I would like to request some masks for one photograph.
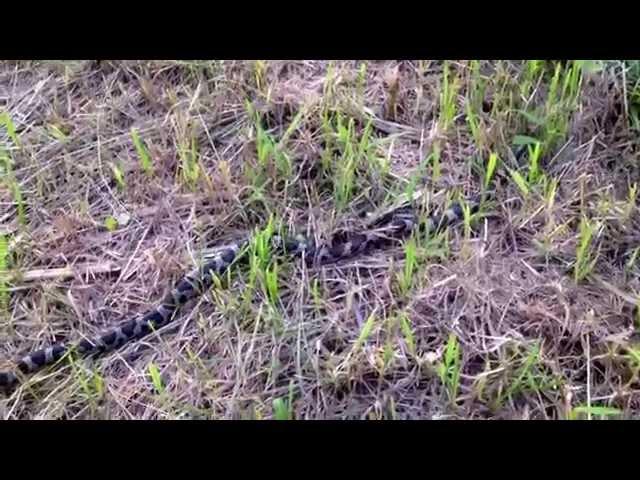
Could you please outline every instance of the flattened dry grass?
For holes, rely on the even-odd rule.
[[[640,358],[638,180],[637,102],[640,82],[636,64],[579,62],[507,61],[324,62],[316,61],[200,62],[3,62],[0,66],[0,271],[0,370],[28,352],[53,342],[91,336],[154,306],[171,284],[197,261],[200,252],[252,231],[291,229],[321,238],[338,229],[362,225],[368,213],[422,187],[436,205],[489,190],[494,194],[479,214],[437,236],[414,236],[402,246],[321,268],[311,268],[273,256],[264,243],[255,243],[248,268],[231,268],[206,295],[187,306],[170,327],[96,361],[80,360],[34,375],[11,396],[0,399],[1,418],[405,419],[457,418],[512,419],[630,418],[638,415]]]

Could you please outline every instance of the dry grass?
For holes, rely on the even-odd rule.
[[[54,341],[90,336],[150,308],[197,258],[198,251],[263,225],[272,214],[276,222],[319,235],[358,222],[363,212],[382,206],[413,183],[432,192],[478,193],[485,183],[497,193],[484,218],[434,239],[417,239],[403,247],[316,270],[277,258],[277,271],[270,266],[232,271],[218,287],[185,309],[177,322],[158,334],[106,357],[39,373],[10,397],[0,399],[1,418],[367,418],[538,418],[636,418],[639,411],[640,329],[638,310],[640,225],[634,185],[640,178],[633,83],[614,61],[595,73],[549,62],[144,62],[3,62],[0,66],[0,108],[11,121],[0,127],[2,244],[0,266],[11,271],[0,280],[0,370],[23,354]],[[535,137],[543,146],[539,162],[512,154],[515,135]],[[500,159],[492,175],[485,167],[491,152]]]

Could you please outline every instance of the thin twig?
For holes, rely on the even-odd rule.
[[[109,262],[94,264],[87,264],[48,269],[36,269],[12,274],[8,274],[9,280],[28,282],[51,279],[59,279],[80,276],[92,275],[116,272],[120,271],[120,266]]]

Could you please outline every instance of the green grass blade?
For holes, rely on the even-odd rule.
[[[518,171],[514,170],[508,169],[511,176],[514,181],[522,193],[525,197],[529,195],[529,187],[527,181]]]
[[[21,143],[16,131],[15,125],[8,112],[3,112],[0,116],[0,125],[4,126],[7,131],[8,136],[17,147],[21,147]]]
[[[147,175],[151,175],[153,172],[153,165],[151,157],[147,148],[140,136],[137,130],[131,128],[131,136],[139,159],[142,169]]]
[[[158,393],[162,393],[164,391],[164,387],[158,367],[152,362],[148,367],[149,374],[151,378],[152,383],[155,389]]]
[[[362,347],[362,346],[366,341],[370,335],[372,331],[375,321],[375,312],[372,312],[364,324],[354,346],[353,350],[355,351]]]
[[[0,234],[0,309],[5,310],[8,306],[8,302],[9,296],[7,276],[9,254],[7,237],[4,235]]]
[[[484,186],[485,189],[488,189],[493,178],[498,162],[498,158],[497,154],[492,152],[490,155],[487,165],[487,168],[485,173]]]

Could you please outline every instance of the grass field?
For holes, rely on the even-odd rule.
[[[199,251],[271,223],[319,236],[360,223],[366,212],[387,206],[401,194],[424,188],[436,204],[486,191],[495,193],[482,212],[439,235],[411,237],[401,246],[318,269],[266,253],[246,268],[235,268],[204,296],[188,305],[172,326],[100,359],[76,361],[35,374],[11,395],[0,397],[0,418],[133,419],[636,419],[640,412],[640,219],[638,212],[640,101],[640,62],[600,61],[228,61],[0,62],[0,371],[25,354],[54,342],[93,336],[154,306],[180,275],[197,261]]]

